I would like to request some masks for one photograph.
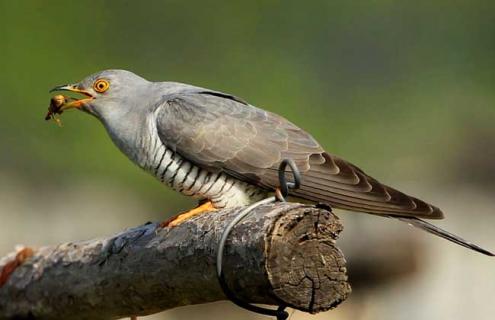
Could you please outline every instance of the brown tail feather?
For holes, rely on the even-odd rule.
[[[365,173],[358,167],[334,155],[324,152],[316,159],[310,158],[310,169],[302,172],[300,189],[293,191],[293,195],[310,200],[327,203],[337,208],[348,209],[355,211],[395,216],[410,216],[431,219],[440,219],[444,217],[440,209],[421,200],[407,195],[393,188],[386,186]]]
[[[328,203],[330,205],[335,208],[343,209],[360,212],[396,216],[404,216],[408,215],[431,219],[443,219],[443,212],[435,206],[429,205],[419,199],[413,198],[416,203],[421,205],[418,208],[412,209],[392,205],[385,202],[381,203],[377,201],[377,202],[366,201],[334,192],[334,190],[329,190],[325,192],[322,192],[311,186],[307,186],[303,184],[301,188],[292,192],[294,196],[316,202]],[[420,208],[427,208],[422,210],[417,210]]]
[[[428,232],[435,235],[443,238],[464,247],[489,256],[495,256],[495,254],[463,239],[455,235],[436,226],[418,218],[414,217],[405,217],[389,216],[387,217],[398,219],[409,224],[410,225]]]

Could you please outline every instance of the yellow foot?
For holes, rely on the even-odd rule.
[[[166,220],[160,224],[160,227],[174,227],[187,220],[193,217],[207,212],[214,211],[216,210],[211,201],[207,201],[197,207],[186,212],[181,213]]]

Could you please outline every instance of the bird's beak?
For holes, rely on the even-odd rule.
[[[68,91],[82,94],[86,96],[88,98],[78,99],[74,99],[68,100],[58,109],[61,111],[74,108],[80,108],[84,106],[84,104],[94,99],[93,95],[89,92],[86,90],[80,89],[77,85],[69,84],[68,85],[64,85],[58,86],[50,90],[50,92],[59,91]]]

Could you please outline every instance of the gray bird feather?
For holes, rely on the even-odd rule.
[[[292,191],[290,195],[312,201],[329,203],[333,207],[377,214],[420,217],[434,219],[442,218],[443,214],[439,209],[421,200],[407,195],[381,183],[364,173],[361,169],[338,157],[325,152],[312,136],[287,120],[277,115],[250,105],[235,97],[210,91],[180,93],[164,96],[160,103],[157,129],[162,141],[181,155],[202,167],[212,170],[221,170],[241,180],[272,190],[278,186],[277,167],[284,158],[291,158],[296,162],[302,176],[300,189]]]

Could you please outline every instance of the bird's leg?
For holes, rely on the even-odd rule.
[[[199,215],[207,212],[216,210],[216,209],[213,205],[213,203],[209,200],[208,200],[195,208],[185,212],[181,213],[166,220],[160,224],[160,227],[168,227],[166,226],[172,227],[176,226],[185,221],[197,215]]]

